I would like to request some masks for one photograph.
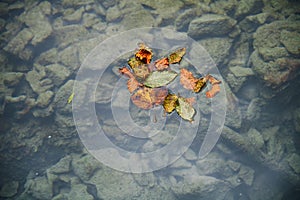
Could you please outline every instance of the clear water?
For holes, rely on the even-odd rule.
[[[1,62],[0,91],[0,199],[161,199],[223,199],[227,200],[288,199],[300,199],[300,158],[299,147],[300,117],[299,90],[300,42],[299,3],[295,1],[195,1],[191,0],[127,1],[122,0],[76,1],[25,1],[0,1]],[[150,110],[141,110],[129,101],[130,95],[126,88],[126,79],[119,74],[118,68],[126,65],[127,61],[138,47],[136,41],[160,41],[153,30],[141,35],[140,29],[136,29],[132,41],[125,41],[124,31],[146,27],[167,28],[190,37],[207,52],[199,55],[200,66],[192,66],[188,57],[193,57],[191,48],[181,63],[170,67],[178,72],[180,67],[188,68],[198,77],[210,72],[222,81],[221,90],[215,99],[224,97],[224,102],[220,106],[227,109],[225,123],[219,123],[221,135],[213,149],[203,158],[197,157],[204,142],[213,118],[213,113],[218,113],[218,107],[213,107],[214,101],[205,97],[205,91],[198,95],[171,84],[169,89],[183,95],[196,97],[196,112],[194,124],[183,120],[175,113],[165,115],[160,105]],[[154,55],[153,60],[161,58],[178,47],[181,41],[169,32],[162,32],[165,49],[153,49]],[[120,154],[110,150],[103,153],[98,151],[106,148],[107,142],[100,139],[97,131],[90,131],[93,126],[99,128],[113,144],[129,153]],[[148,153],[169,146],[175,140],[177,144],[161,155],[144,158],[140,153]],[[103,46],[106,39],[116,41],[115,45]],[[115,57],[104,70],[99,66]],[[66,102],[74,91],[73,105]],[[74,120],[73,115],[79,114],[82,121]],[[148,173],[128,173],[126,169]],[[94,99],[91,89],[94,85],[96,90]],[[124,49],[117,48],[123,41],[125,45]],[[209,65],[211,58],[215,64],[215,68]],[[106,50],[97,52],[99,45]],[[90,64],[82,71],[84,63]],[[124,52],[128,46],[132,50]],[[147,137],[139,139],[139,134]],[[95,113],[90,112],[89,108],[94,109]],[[175,139],[182,135],[181,141]],[[91,55],[96,52],[94,60]],[[92,141],[88,145],[84,141]],[[132,43],[137,47],[131,48]],[[104,72],[99,78],[100,71]]]

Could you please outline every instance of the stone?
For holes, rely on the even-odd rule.
[[[250,80],[252,81],[248,81],[239,89],[238,96],[242,99],[250,101],[255,98],[259,96],[260,94],[260,87],[258,82]]]
[[[87,186],[83,184],[75,184],[77,185],[72,185],[71,190],[68,195],[68,199],[77,200],[94,200],[94,197],[90,194],[89,194],[87,190]]]
[[[63,0],[62,3],[63,6],[68,7],[74,7],[79,6],[86,5],[94,3],[94,1],[92,0]]]
[[[233,93],[230,89],[230,88],[225,82],[221,84],[224,85],[226,93],[227,103],[227,108],[225,121],[225,125],[230,127],[237,128],[237,129],[241,127],[242,121],[241,111],[239,105],[239,101],[238,99]]]
[[[194,20],[195,16],[197,16],[198,13],[197,12],[195,9],[190,9],[186,10],[177,17],[175,21],[175,26],[177,31],[187,31],[189,24],[192,20],[193,18]]]
[[[6,183],[1,187],[0,193],[0,197],[8,198],[12,197],[17,194],[17,193],[19,186],[19,182],[15,181],[11,181]]]
[[[295,172],[299,174],[300,172],[300,156],[298,154],[294,153],[292,154],[288,157],[288,162],[290,166]]]
[[[299,56],[300,54],[299,45],[300,47],[300,30],[298,30],[299,32],[293,31],[282,30],[280,36],[280,42],[284,45],[288,52],[290,52],[292,54],[297,55]]]
[[[264,101],[260,98],[259,97],[257,98],[252,99],[249,105],[248,106],[246,113],[246,119],[250,121],[252,121],[259,120],[261,112],[262,106],[264,105]]]
[[[51,105],[47,106],[49,107],[43,108],[37,108],[37,107],[32,109],[32,112],[33,116],[37,118],[37,117],[41,117],[42,118],[50,116],[54,111],[53,106]]]
[[[84,7],[80,7],[80,8],[73,12],[64,16],[63,19],[69,22],[79,22],[81,19],[84,11]]]
[[[111,22],[116,21],[116,20],[121,18],[122,14],[117,5],[114,5],[116,6],[110,7],[108,8],[106,12],[106,20],[107,22]]]
[[[298,108],[294,110],[293,115],[293,121],[295,129],[297,132],[300,132],[300,108]]]
[[[52,184],[49,184],[47,178],[44,176],[39,176],[32,179],[27,180],[24,186],[26,193],[37,199],[41,199],[48,200],[52,199],[53,192],[52,194],[53,189]]]
[[[214,37],[216,38],[209,38],[203,39],[199,41],[201,45],[205,48],[213,59],[217,66],[219,66],[226,62],[229,55],[230,49],[232,45],[232,40],[228,38]]]
[[[48,91],[41,93],[39,95],[36,102],[36,105],[43,108],[49,105],[53,96],[54,96],[54,93],[52,91],[48,90]]]
[[[73,158],[72,163],[72,167],[75,174],[77,176],[83,181],[87,181],[92,177],[96,170],[101,169],[102,167],[102,166],[94,157],[89,154],[79,158],[77,157]]]
[[[85,38],[87,37],[88,33],[87,29],[83,26],[81,25],[77,25],[73,24],[75,25],[71,25],[54,27],[54,30],[53,35],[57,44],[61,47],[66,47],[71,44],[75,42],[75,41],[79,41],[80,39]]]
[[[58,53],[57,48],[52,48],[48,50],[44,52],[43,52],[36,58],[35,62],[36,62],[41,65],[47,65],[55,63],[58,61]]]
[[[86,28],[90,28],[94,25],[101,22],[101,21],[97,15],[90,13],[84,13],[83,16],[83,24]]]
[[[224,36],[233,31],[236,21],[228,16],[212,14],[205,14],[200,17],[193,20],[191,22],[189,25],[188,31],[188,35],[193,38],[196,39],[200,39],[203,37],[208,36],[212,37],[217,36]]]
[[[178,199],[186,200],[189,199],[210,199],[219,200],[224,199],[227,193],[230,189],[230,188],[229,184],[221,180],[208,176],[192,176],[190,177],[186,177],[184,182],[180,182],[175,185],[171,188],[173,192],[174,192]]]
[[[68,155],[62,158],[54,165],[47,169],[47,173],[58,174],[66,173],[70,172],[70,170],[72,158],[70,155]]]
[[[63,83],[64,83],[66,79],[70,76],[70,70],[68,70],[65,66],[58,64],[51,64],[46,66],[46,72],[48,76],[52,81],[55,86],[59,86]]]
[[[75,72],[80,66],[79,60],[78,55],[77,57],[78,51],[77,46],[73,45],[72,45],[68,47],[59,52],[58,55],[59,58],[61,63],[71,72],[69,73]]]
[[[143,194],[143,188],[137,184],[131,174],[127,173],[123,173],[112,169],[107,167],[104,167],[99,170],[97,170],[89,180],[87,183],[95,185],[97,189],[97,194],[98,198],[105,199],[119,199],[130,200],[135,198],[138,197]]]
[[[31,51],[29,50],[25,50],[25,47],[34,36],[30,29],[26,28],[25,28],[22,30],[14,37],[9,42],[4,48],[4,50],[17,56],[21,58],[21,59],[28,60],[32,57]]]
[[[19,17],[20,21],[24,22],[30,29],[30,30],[33,34],[33,39],[29,42],[34,46],[43,41],[51,35],[52,31],[52,27],[45,14],[50,14],[51,8],[51,4],[46,1],[41,3],[37,6],[33,7],[30,11],[26,12],[25,12]]]
[[[256,147],[258,149],[260,149],[264,147],[264,140],[262,136],[259,131],[258,131],[254,128],[250,128],[247,134],[247,136],[249,139],[250,143]]]
[[[25,75],[26,79],[29,83],[33,91],[39,94],[48,90],[53,87],[52,81],[44,76],[46,75],[44,67],[37,65],[35,65],[35,69],[34,69],[31,71],[30,71]]]
[[[24,73],[18,72],[5,72],[3,73],[4,72],[0,73],[0,84],[4,84],[6,86],[11,87],[17,85],[24,76]]]
[[[240,19],[244,17],[250,15],[248,14],[253,14],[260,13],[263,6],[263,2],[259,0],[241,0],[237,5],[237,7],[235,11],[235,18]]]
[[[233,66],[235,67],[229,67],[229,70],[237,77],[243,77],[250,76],[254,75],[254,73],[252,69],[250,68],[241,67],[237,66]]]
[[[71,107],[67,102],[70,95],[72,94],[73,90],[74,80],[69,80],[63,85],[59,88],[55,95],[53,103],[55,108],[59,110],[57,111],[61,113],[67,114],[71,113]]]
[[[127,15],[124,15],[122,22],[123,27],[127,30],[138,27],[146,27],[144,26],[150,27],[154,26],[155,22],[155,20],[148,10],[141,9]]]
[[[278,47],[268,48],[262,47],[258,49],[259,55],[261,55],[262,59],[265,61],[272,61],[278,58],[287,57],[289,56],[289,54],[287,50],[285,49],[287,48],[282,47]]]

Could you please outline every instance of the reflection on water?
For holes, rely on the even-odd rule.
[[[144,0],[129,2],[121,0],[102,1],[65,0],[61,1],[0,1],[1,63],[0,88],[0,149],[1,153],[0,182],[0,199],[227,199],[299,199],[300,160],[299,135],[300,129],[299,80],[300,53],[299,49],[300,25],[298,13],[299,3],[295,1],[268,2],[259,0],[243,1],[214,1],[164,0],[154,1]],[[73,87],[77,72],[89,52],[104,40],[123,31],[139,27],[166,27],[186,34],[194,39],[206,49],[216,64],[223,78],[221,86],[226,89],[227,109],[225,124],[221,137],[213,151],[203,159],[198,158],[199,149],[209,126],[212,109],[207,99],[199,97],[197,101],[201,115],[197,134],[190,147],[178,160],[167,167],[154,172],[138,174],[119,172],[104,165],[94,158],[84,147],[77,133],[73,118],[72,104],[66,103],[73,91],[79,102],[87,97],[88,85],[83,84],[74,92]],[[144,129],[145,134],[152,134],[153,139],[143,139],[133,140],[126,132],[139,134],[138,130],[125,123],[116,124],[113,108],[126,95],[121,88],[116,90],[119,81],[127,82],[117,73],[117,68],[126,65],[128,55],[118,55],[121,51],[113,46],[107,46],[101,55],[116,55],[120,58],[110,65],[98,85],[95,99],[97,120],[113,143],[131,152],[149,152],[167,145],[172,141],[178,130],[180,119],[175,112],[165,118],[161,110],[144,111],[137,108],[129,102],[129,114],[118,118],[128,118],[137,126],[156,127],[160,132],[152,132]],[[96,78],[97,70],[91,68],[85,72],[90,78],[82,81],[89,82]],[[91,125],[89,113],[82,113],[82,127]],[[160,131],[162,120],[167,120],[165,127]],[[166,53],[157,51],[157,57],[162,57]],[[172,42],[176,41],[170,34],[167,41]],[[112,103],[111,98],[114,93],[118,98]],[[87,106],[91,106],[93,102],[83,102]],[[164,162],[170,157],[161,156]],[[136,162],[139,157],[132,157]],[[154,114],[156,120],[151,121]],[[159,163],[160,159],[152,162]]]

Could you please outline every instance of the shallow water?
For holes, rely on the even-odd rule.
[[[299,102],[300,30],[299,12],[300,4],[296,1],[263,1],[259,0],[243,1],[221,1],[165,0],[153,1],[143,0],[127,2],[122,0],[77,1],[0,1],[1,63],[0,88],[0,144],[1,158],[0,177],[0,199],[171,199],[216,199],[220,200],[299,199],[300,161],[300,106]],[[162,105],[158,105],[149,110],[143,110],[133,104],[126,86],[127,78],[121,75],[117,69],[127,65],[127,60],[133,56],[141,41],[153,49],[153,61],[168,55],[180,47],[187,47],[187,52],[180,63],[169,65],[178,75],[181,68],[189,69],[197,78],[210,73],[221,81],[221,91],[212,99],[205,98],[205,93],[211,88],[210,84],[201,92],[196,94],[182,88],[179,76],[167,85],[168,91],[184,97],[195,97],[194,107],[196,112],[192,123],[182,119],[175,111],[165,115]],[[73,91],[74,95],[72,104],[67,101]]]

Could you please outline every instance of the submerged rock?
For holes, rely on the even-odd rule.
[[[25,47],[34,36],[30,29],[26,28],[25,28],[21,31],[14,37],[9,42],[4,48],[4,50],[17,56],[21,58],[21,59],[28,60],[32,58],[32,51],[26,48]]]
[[[204,36],[224,36],[233,31],[234,25],[235,27],[236,22],[235,20],[227,16],[222,15],[210,14],[205,14],[200,17],[193,20],[191,22],[189,25],[188,31],[188,35],[193,38],[195,39],[199,39]]]
[[[64,66],[59,64],[51,64],[46,66],[46,71],[48,75],[48,76],[52,81],[55,86],[60,86],[64,81],[65,83],[66,78],[70,75],[70,71]]]
[[[35,177],[37,178],[27,180],[24,187],[25,187],[25,193],[32,196],[34,198],[38,199],[51,200],[52,198],[53,192],[52,194],[53,188],[52,184],[49,184],[47,179],[46,176],[41,176],[39,177]]]
[[[4,184],[1,188],[0,193],[0,197],[8,198],[12,197],[17,194],[17,191],[19,187],[19,182],[15,181],[10,181],[12,182],[8,182]]]
[[[196,199],[207,199],[222,200],[230,189],[230,188],[229,184],[221,180],[208,176],[196,176],[192,177],[189,177],[186,181],[178,183],[171,188],[172,190],[178,198],[183,200]]]

